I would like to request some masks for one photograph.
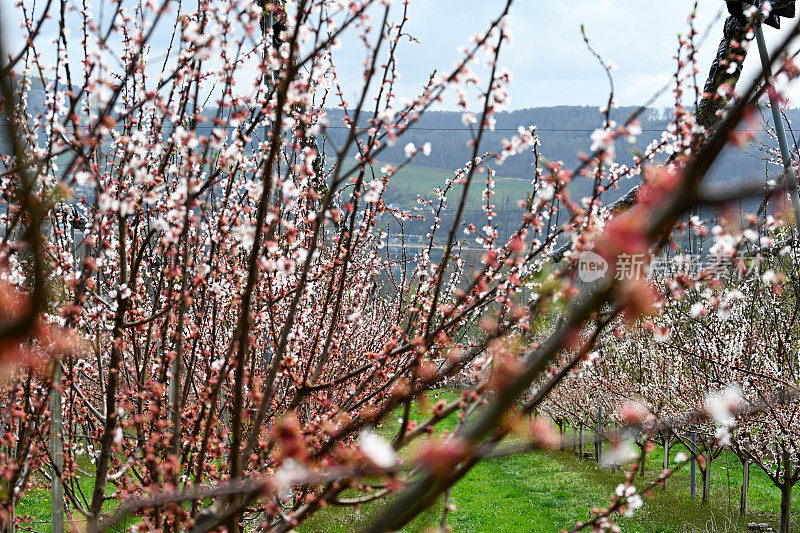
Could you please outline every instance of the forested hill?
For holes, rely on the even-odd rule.
[[[546,161],[564,161],[570,168],[578,162],[577,154],[590,152],[592,132],[603,125],[604,117],[595,106],[556,106],[524,109],[496,114],[497,123],[495,131],[485,131],[481,152],[498,151],[502,140],[516,134],[518,127],[536,126],[541,143],[540,153]],[[450,171],[461,167],[472,157],[472,147],[467,144],[473,134],[462,122],[462,113],[455,111],[429,111],[403,136],[400,142],[382,151],[378,159],[385,162],[397,163],[404,160],[403,147],[410,141],[419,147],[426,142],[431,142],[432,151],[429,157],[418,157],[413,164]],[[617,143],[617,160],[621,163],[630,164],[633,150],[643,150],[653,140],[659,138],[671,119],[671,110],[650,108],[640,114],[639,119],[643,132],[632,146],[622,138]],[[764,175],[764,160],[748,155],[759,152],[755,147],[745,150],[729,150],[713,167],[710,178],[728,180],[745,176]],[[511,158],[496,169],[499,176],[513,178],[530,178],[532,154],[525,153]],[[329,121],[327,135],[333,146],[341,146],[347,134],[341,109],[328,109]],[[42,90],[35,89],[30,92],[28,103],[29,112],[42,112]],[[612,109],[612,119],[619,123],[624,122],[638,108],[632,107]],[[786,111],[790,123],[800,118],[800,108]],[[777,145],[763,133],[758,138],[771,146]],[[206,109],[205,116],[214,116],[215,109]],[[771,171],[778,172],[780,168],[776,167]]]
[[[404,146],[410,142],[420,146],[429,141],[433,147],[429,157],[419,155],[410,167],[393,179],[384,194],[384,201],[405,208],[416,208],[418,196],[430,199],[435,198],[434,187],[443,185],[448,176],[472,158],[472,148],[468,143],[473,133],[462,122],[462,113],[454,111],[429,111],[393,146],[388,147],[377,156],[380,162],[398,163],[404,160]],[[503,139],[517,134],[518,127],[536,126],[541,143],[539,152],[545,160],[566,162],[567,168],[574,168],[578,161],[578,153],[590,153],[592,131],[603,125],[604,117],[595,106],[554,106],[498,113],[495,131],[485,131],[481,152],[499,151]],[[528,193],[532,172],[533,154],[524,153],[509,159],[501,166],[495,166],[499,178],[493,199],[499,213],[495,221],[505,228],[512,227],[520,217],[515,204]],[[766,166],[757,142],[744,150],[732,147],[717,160],[708,177],[711,182],[763,179]],[[671,119],[671,110],[647,109],[638,116],[643,132],[633,145],[621,138],[617,143],[617,159],[620,163],[631,164],[633,150],[642,151],[665,131]],[[330,109],[326,146],[330,163],[332,150],[343,144],[347,133],[341,109]],[[475,186],[470,192],[470,212],[466,217],[471,223],[484,217],[481,207],[481,187]],[[592,180],[576,179],[569,188],[572,196],[578,199],[591,194]],[[31,90],[28,102],[29,112],[36,113],[42,111],[42,90]],[[612,110],[612,118],[620,124],[636,111],[636,107],[624,107]],[[620,183],[620,189],[607,192],[603,202],[611,202],[637,183]],[[426,234],[431,222],[423,218],[407,226],[412,233]],[[762,131],[757,139],[774,148],[775,143]],[[800,119],[800,110],[794,109],[786,112],[789,121]],[[749,211],[751,203],[758,204],[758,199],[750,199],[744,207]],[[774,175],[781,168],[773,164],[768,170]],[[205,116],[213,116],[216,110],[206,109]],[[86,190],[87,197],[91,197],[92,191]]]
[[[603,117],[595,106],[557,106],[525,109],[497,114],[496,132],[485,132],[482,151],[497,150],[501,140],[515,134],[518,127],[536,126],[541,142],[540,153],[549,161],[563,161],[571,166],[577,162],[577,153],[589,153],[591,144],[590,137],[592,132],[603,124]],[[461,112],[435,111],[426,113],[413,128],[409,130],[395,146],[386,148],[378,158],[382,161],[397,163],[404,159],[403,148],[409,141],[418,146],[430,141],[433,148],[430,157],[421,157],[414,163],[431,167],[452,170],[460,167],[471,158],[472,149],[466,142],[472,137],[469,129],[463,125]],[[642,150],[653,140],[660,137],[671,119],[670,110],[648,109],[640,115],[639,121],[643,131],[633,146],[622,139],[617,144],[617,158],[619,162],[630,164],[633,149]],[[726,180],[754,174],[763,175],[765,166],[763,161],[740,150],[731,150],[712,169],[712,178]],[[524,178],[530,175],[532,155],[523,154],[507,161],[497,169],[499,176]],[[337,109],[329,111],[330,122],[329,137],[338,146],[345,140],[346,131],[342,122],[343,113]],[[612,118],[621,123],[635,111],[635,107],[613,109]],[[787,111],[788,118],[800,118],[800,109]],[[770,140],[762,133],[758,137],[771,144]],[[754,153],[758,150],[754,148],[747,151]]]
[[[427,112],[394,146],[388,147],[376,158],[381,162],[399,163],[405,159],[404,146],[411,141],[418,147],[429,141],[433,147],[430,156],[418,155],[412,164],[397,175],[384,193],[384,201],[405,208],[414,208],[418,196],[433,199],[435,186],[443,185],[447,177],[471,158],[473,148],[467,144],[473,135],[462,122],[461,112]],[[590,153],[592,132],[603,124],[604,118],[595,106],[558,106],[553,107],[525,109],[497,114],[496,130],[485,132],[481,153],[500,149],[502,139],[516,135],[518,127],[536,126],[541,144],[539,151],[543,158],[550,161],[562,161],[570,168],[576,168],[579,153]],[[743,150],[737,146],[731,146],[719,157],[710,171],[706,183],[732,183],[764,179],[765,170],[774,177],[781,169],[779,165],[766,165],[763,150],[774,149],[777,156],[777,145],[763,130],[771,127],[771,112],[764,110],[769,123],[751,125],[759,130],[755,141]],[[524,153],[509,159],[501,166],[494,166],[500,179],[496,182],[494,201],[497,214],[493,221],[503,235],[515,227],[519,220],[518,200],[525,197],[530,187],[532,154]],[[648,109],[638,116],[643,131],[633,145],[621,138],[616,143],[617,162],[631,164],[634,151],[642,151],[654,140],[660,138],[672,118],[670,110]],[[342,120],[344,114],[338,109],[329,111],[328,139],[332,146],[342,146],[347,133]],[[470,193],[471,200],[463,218],[470,223],[485,224],[485,216],[481,208],[481,187],[476,185]],[[422,218],[406,223],[406,233],[425,235],[431,224],[427,212],[416,208]],[[570,186],[571,197],[579,199],[592,193],[593,180],[575,179]],[[620,189],[608,191],[604,196],[604,202],[611,202],[637,184],[639,178],[633,178],[630,183],[620,183]],[[619,123],[624,122],[637,108],[628,107],[613,110],[612,119]],[[753,197],[743,201],[741,206],[744,211],[756,211],[760,199]],[[717,209],[708,208],[700,213],[704,218],[715,219]],[[800,119],[800,109],[786,112],[788,119]],[[451,211],[441,214],[445,227],[450,221]]]

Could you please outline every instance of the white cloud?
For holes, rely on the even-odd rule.
[[[630,0],[516,0],[508,20],[514,37],[514,46],[501,56],[501,63],[515,73],[511,93],[514,108],[567,104],[599,106],[607,99],[607,82],[600,66],[586,49],[580,34],[580,25],[584,23],[592,44],[605,58],[620,66],[614,73],[619,105],[642,105],[675,71],[674,57],[679,33],[686,34],[688,29],[686,19],[695,0],[671,0],[667,2]],[[448,72],[460,56],[458,47],[468,44],[470,36],[483,30],[502,8],[506,0],[411,0],[406,32],[418,39],[419,43],[402,43],[398,53],[398,67],[402,76],[396,87],[398,97],[416,95],[434,70]],[[701,0],[696,27],[702,33],[712,24],[699,55],[698,81],[702,85],[722,34],[722,17],[713,22],[723,3],[718,0]],[[364,48],[355,35],[342,40],[342,48],[334,53],[346,97],[352,102],[360,84],[364,58]],[[7,44],[12,51],[22,43],[13,0],[0,0]],[[754,46],[745,63],[744,80],[751,80],[758,67],[758,55]],[[765,27],[768,45],[773,48],[791,28],[785,23],[780,31]],[[158,31],[152,57],[158,58],[160,39],[166,47],[171,31]],[[795,85],[788,94],[800,102],[800,86]],[[53,56],[47,45],[39,48],[45,57]],[[669,91],[657,104],[669,106]],[[453,108],[454,98],[446,97],[444,107]],[[393,9],[398,17],[402,6],[396,3]],[[98,0],[96,9],[109,0]],[[48,25],[44,34],[53,33]]]

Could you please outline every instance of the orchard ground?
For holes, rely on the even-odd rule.
[[[575,523],[590,518],[590,508],[607,506],[615,489],[624,479],[624,471],[599,467],[593,459],[580,460],[573,451],[540,451],[483,461],[452,488],[451,501],[456,510],[448,514],[448,523],[456,532],[551,532],[571,528]],[[762,472],[752,467],[747,517],[739,517],[739,497],[742,479],[741,463],[734,455],[725,453],[712,463],[711,501],[702,506],[700,496],[702,480],[698,471],[698,497],[689,497],[689,468],[680,469],[668,480],[665,488],[652,490],[652,498],[644,497],[645,504],[632,518],[620,518],[618,522],[624,532],[730,532],[747,531],[747,524],[752,522],[769,523],[777,532],[780,506],[780,492]],[[356,532],[390,502],[381,502],[373,505],[364,505],[357,512],[351,507],[328,507],[302,526],[300,532]],[[438,528],[443,504],[439,501],[402,531],[412,532]],[[658,447],[648,455],[644,479],[638,476],[636,486],[643,486],[657,477],[663,466],[663,448]],[[417,413],[416,421],[425,419],[438,398],[455,399],[458,392],[448,391],[428,394],[429,399]],[[793,493],[792,530],[800,530],[800,489]],[[436,427],[449,430],[454,427],[456,419],[452,416]],[[390,436],[397,426],[394,420],[379,429]],[[686,448],[673,444],[670,455],[674,464],[674,456]],[[352,490],[347,496],[357,496]]]
[[[591,459],[579,459],[573,451],[540,451],[483,461],[452,489],[451,500],[456,509],[448,515],[448,523],[456,532],[551,532],[569,528],[577,522],[590,518],[590,508],[607,506],[617,485],[624,480],[624,470],[601,468]],[[624,532],[732,532],[747,531],[747,522],[769,523],[777,530],[781,494],[760,470],[752,467],[747,517],[739,517],[738,510],[742,474],[740,461],[731,454],[723,454],[712,463],[711,501],[703,506],[699,497],[690,498],[688,468],[680,469],[667,482],[666,487],[653,490],[652,497],[644,497],[645,504],[632,518],[619,518],[618,522]],[[303,533],[353,532],[368,524],[370,519],[391,502],[383,501],[359,507],[326,507],[298,529]],[[50,498],[47,489],[35,488],[27,493],[17,510],[20,516],[29,515],[31,520],[22,530],[49,532]],[[403,530],[409,532],[438,528],[443,504],[440,500]],[[637,486],[643,486],[657,476],[663,464],[663,448],[657,447],[648,457],[644,479],[638,477]],[[460,393],[455,391],[433,392],[415,411],[415,420],[426,419],[438,399],[454,400]],[[800,489],[793,494],[792,530],[800,530]],[[396,421],[392,420],[377,429],[388,437],[397,427]],[[442,430],[452,430],[457,420],[452,416],[439,425]],[[671,458],[685,449],[676,445],[671,448]],[[350,490],[345,496],[352,497],[359,494]],[[698,470],[698,495],[702,483]]]

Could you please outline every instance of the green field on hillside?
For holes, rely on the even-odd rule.
[[[447,179],[453,176],[453,172],[443,169],[414,165],[410,165],[402,169],[390,178],[388,187],[384,195],[384,200],[399,207],[412,208],[417,205],[417,195],[430,200],[435,199],[434,187],[445,187]],[[510,205],[513,209],[517,209],[517,201],[525,199],[532,188],[530,178],[508,177],[495,177],[494,194],[492,198],[493,203],[499,207]],[[471,185],[468,200],[469,209],[478,209],[483,202],[482,196],[486,185],[486,174],[476,172]],[[459,200],[463,185],[457,183],[448,195],[448,205],[455,206]],[[376,178],[384,163],[376,163],[373,167]],[[372,179],[371,173],[368,169],[367,179]]]

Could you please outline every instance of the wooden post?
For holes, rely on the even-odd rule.
[[[743,480],[741,490],[740,503],[740,507],[739,511],[741,516],[745,516],[747,512],[747,502],[749,489],[750,473],[750,461],[746,459],[743,462]]]
[[[696,457],[695,434],[693,430],[690,433],[691,452],[690,469],[690,497],[696,497]]]

